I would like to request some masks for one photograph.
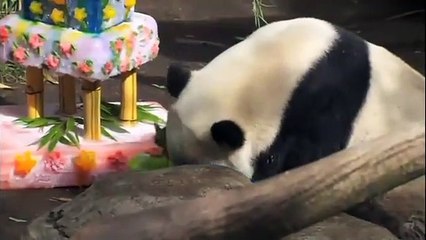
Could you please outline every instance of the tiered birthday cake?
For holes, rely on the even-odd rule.
[[[137,90],[138,83],[136,69],[145,63],[154,59],[159,51],[159,41],[156,21],[150,15],[134,12],[135,0],[23,0],[20,14],[12,14],[0,19],[0,62],[13,62],[26,68],[26,88],[27,106],[0,106],[0,189],[33,188],[44,188],[90,184],[95,177],[99,175],[128,168],[130,160],[144,153],[158,153],[163,150],[154,143],[155,129],[151,121],[164,122],[167,112],[155,103],[138,103]],[[101,82],[113,78],[118,79],[117,84],[121,84],[122,94],[118,109],[106,107],[102,101]],[[44,91],[43,70],[59,75],[59,104],[45,104],[43,99]],[[83,98],[83,109],[76,110],[76,92],[77,82],[81,87]],[[155,112],[151,106],[157,105]]]
[[[98,33],[123,22],[130,19],[134,10],[136,0],[23,0],[23,7],[22,15],[25,19],[42,22],[57,26],[71,28],[86,32]]]

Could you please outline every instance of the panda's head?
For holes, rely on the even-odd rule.
[[[210,85],[206,78],[204,71],[191,71],[187,67],[173,63],[168,69],[167,80],[167,89],[170,95],[178,99],[169,109],[166,130],[167,148],[170,160],[175,164],[179,165],[186,164],[214,164],[231,167],[238,170],[250,178],[253,172],[250,160],[251,156],[251,149],[249,144],[247,144],[247,133],[243,128],[244,121],[235,114],[235,105],[236,101],[231,101],[237,96],[231,96],[221,91],[225,88],[215,85]]]

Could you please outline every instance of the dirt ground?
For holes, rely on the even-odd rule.
[[[230,46],[237,42],[237,37],[243,37],[252,31],[254,22],[250,15],[251,6],[240,1],[230,6],[224,13],[219,11],[223,7],[219,3],[213,7],[208,7],[209,1],[194,1],[186,0],[189,7],[180,7],[178,0],[170,1],[161,5],[158,0],[156,5],[153,1],[143,1],[145,6],[140,6],[143,11],[151,14],[159,20],[159,27],[161,43],[159,57],[153,62],[147,64],[139,73],[139,96],[141,100],[155,100],[168,107],[171,101],[163,89],[153,86],[153,84],[164,85],[165,71],[169,63],[175,61],[183,61],[195,68],[200,67]],[[424,7],[418,11],[418,5],[412,6],[401,5],[392,7],[396,9],[385,13],[384,7],[367,9],[370,11],[384,14],[374,20],[374,14],[368,19],[359,17],[351,20],[340,7],[333,11],[342,15],[341,20],[326,16],[322,18],[329,18],[358,33],[369,41],[387,47],[417,69],[424,74],[425,54],[425,22]],[[0,191],[0,240],[15,240],[26,226],[26,222],[18,222],[8,219],[12,217],[29,221],[44,212],[62,203],[53,198],[72,198],[83,189],[64,188],[60,189],[5,191]],[[13,91],[0,91],[0,104],[25,104],[24,91],[23,85]],[[106,100],[118,101],[120,92],[119,85],[110,80],[103,85]],[[48,84],[46,91],[46,102],[57,102],[56,86]],[[280,19],[289,17],[288,12],[275,10],[269,16],[273,19]],[[158,6],[163,6],[169,4],[170,9],[166,11],[161,11]],[[308,16],[300,10],[290,16]],[[203,12],[191,13],[197,5]],[[315,11],[308,14],[315,17]],[[335,16],[331,10],[330,16]],[[188,4],[193,1],[195,5]],[[398,13],[404,14],[398,17]],[[321,8],[317,11],[321,13]]]

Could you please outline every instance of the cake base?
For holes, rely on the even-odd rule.
[[[154,143],[155,128],[152,124],[138,123],[130,127],[122,126],[128,133],[109,132],[117,141],[104,137],[99,141],[87,141],[80,136],[80,148],[58,143],[53,151],[49,152],[46,147],[38,149],[38,144],[34,144],[45,134],[48,129],[34,128],[27,128],[19,123],[13,122],[18,118],[26,115],[26,106],[7,105],[0,107],[0,189],[45,188],[77,186],[89,185],[98,176],[110,172],[120,171],[128,169],[128,161],[142,153],[154,154],[160,154],[163,150]],[[157,103],[147,103],[158,106],[151,111],[165,121],[168,112]],[[55,116],[58,108],[55,104],[47,105],[45,106],[46,116]],[[28,166],[32,166],[30,171],[23,173],[17,162],[24,163]],[[82,162],[86,170],[81,169]],[[79,126],[79,130],[83,130],[83,126]],[[87,166],[92,166],[88,171]]]

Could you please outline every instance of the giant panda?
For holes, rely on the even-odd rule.
[[[258,29],[244,40],[226,50],[199,70],[192,70],[179,63],[171,64],[168,69],[166,86],[169,94],[176,99],[169,109],[166,130],[167,152],[170,159],[175,165],[190,164],[218,164],[236,169],[254,181],[259,181],[314,161],[359,143],[376,138],[402,126],[424,122],[425,115],[425,78],[399,58],[384,48],[373,44],[348,31],[323,20],[312,18],[295,18],[271,23]]]

